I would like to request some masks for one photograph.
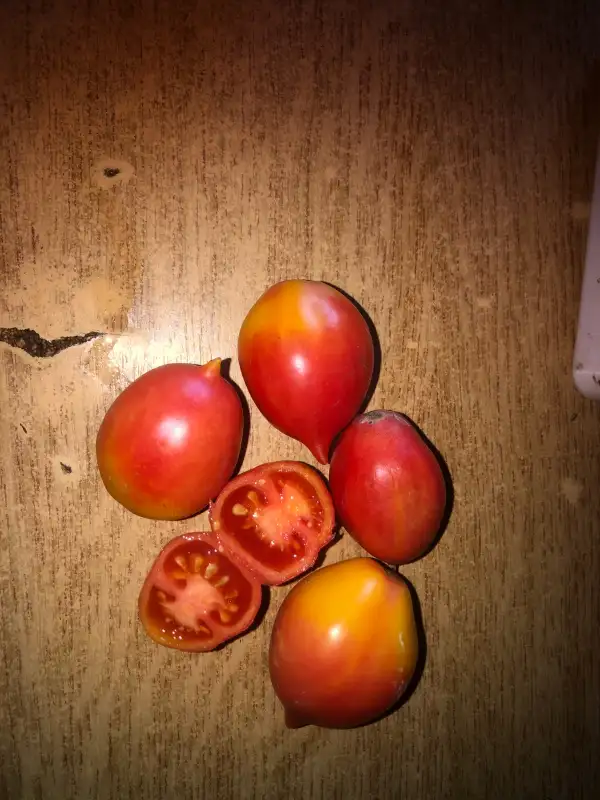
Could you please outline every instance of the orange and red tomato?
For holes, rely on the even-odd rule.
[[[216,359],[203,366],[188,364],[167,364],[148,371],[128,386],[115,400],[106,413],[97,435],[96,448],[99,471],[107,491],[127,509],[143,517],[167,520],[181,519],[197,513],[216,497],[233,472],[240,453],[244,422],[241,401],[234,386],[220,375],[220,359]]]
[[[310,724],[330,728],[350,728],[367,723],[381,716],[401,698],[413,677],[418,661],[419,637],[410,590],[404,580],[372,559],[355,558],[325,567],[303,578],[289,592],[278,611],[272,631],[269,654],[269,670],[275,692],[284,707],[286,726],[295,728]]]
[[[262,295],[248,313],[241,327],[238,344],[239,361],[243,377],[249,392],[262,414],[279,430],[306,445],[319,463],[327,464],[333,439],[357,414],[370,386],[374,365],[374,344],[368,325],[360,311],[344,294],[326,283],[304,280],[288,280],[274,285]]]

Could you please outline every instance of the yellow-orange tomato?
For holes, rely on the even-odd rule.
[[[326,464],[333,439],[355,416],[364,400],[372,378],[374,363],[374,344],[368,325],[358,308],[340,291],[322,282],[306,280],[287,280],[274,285],[262,295],[248,313],[240,330],[238,346],[239,361],[245,383],[256,405],[269,422],[284,433],[306,445],[320,463]]]
[[[403,579],[370,558],[355,558],[323,568],[305,577],[291,589],[278,612],[273,628],[269,656],[270,675],[276,693],[285,708],[285,720],[288,727],[299,727],[309,724],[330,728],[349,728],[372,721],[390,709],[404,693],[415,671],[418,657],[418,634],[410,590]]]

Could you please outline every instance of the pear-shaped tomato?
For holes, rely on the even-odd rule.
[[[116,399],[107,412],[98,432],[96,445],[98,465],[102,479],[109,493],[126,508],[141,516],[156,519],[181,519],[199,512],[215,498],[233,473],[240,452],[244,422],[241,402],[236,390],[220,373],[220,359],[216,359],[203,366],[188,364],[169,364],[148,371],[127,387]]]
[[[372,411],[356,418],[340,437],[332,456],[329,477],[331,491],[336,509],[345,528],[371,555],[392,564],[402,564],[419,558],[430,548],[439,532],[446,505],[446,484],[437,457],[414,426],[401,414],[389,411]]]
[[[279,430],[305,444],[320,463],[327,463],[332,440],[355,416],[364,400],[372,378],[374,362],[374,344],[368,325],[357,307],[342,293],[325,283],[306,280],[290,280],[276,284],[262,295],[246,316],[239,335],[238,354],[244,381],[255,403],[266,418]]]
[[[299,727],[310,724],[330,728],[348,728],[367,723],[382,715],[402,697],[416,669],[419,648],[417,627],[410,591],[405,581],[372,559],[356,558],[325,567],[300,580],[291,590],[280,607],[273,627],[269,656],[270,675],[275,691],[285,710],[285,720],[288,727]]]

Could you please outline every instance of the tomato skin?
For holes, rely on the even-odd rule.
[[[368,723],[385,713],[403,695],[416,669],[419,648],[417,628],[410,591],[404,580],[372,559],[355,558],[325,567],[303,578],[292,588],[279,609],[273,628],[269,653],[269,670],[274,689],[285,710],[286,726],[295,728],[311,724],[328,728],[349,728]]]
[[[209,517],[211,526],[221,546],[267,585],[279,585],[293,579],[313,566],[322,548],[334,538],[335,513],[331,496],[323,478],[316,469],[297,461],[280,461],[260,465],[237,476],[225,486],[215,502],[210,505]]]
[[[220,359],[216,359],[203,366],[188,364],[168,364],[148,371],[127,387],[115,400],[106,413],[97,435],[96,448],[99,470],[106,489],[116,500],[133,513],[152,519],[177,520],[199,513],[216,496],[234,471],[240,451],[244,424],[242,406],[236,390],[220,373]]]
[[[259,581],[221,551],[219,543],[210,532],[184,534],[173,538],[160,552],[147,576],[138,599],[139,618],[147,634],[157,643],[170,648],[191,652],[207,652],[246,631],[255,619],[261,604],[261,586]],[[184,615],[187,621],[193,617],[198,627],[198,631],[182,624]],[[221,620],[221,614],[229,616]],[[227,580],[221,584],[225,575]]]
[[[430,548],[440,528],[446,505],[446,487],[444,477],[437,458],[413,425],[403,415],[386,411],[374,411],[357,417],[343,433],[333,453],[329,476],[330,487],[336,509],[343,525],[368,553],[390,564],[403,564],[419,558]]]
[[[246,386],[262,414],[279,430],[306,445],[320,464],[326,464],[333,439],[354,417],[364,400],[372,378],[374,363],[374,345],[368,325],[354,304],[336,289],[322,282],[303,280],[289,280],[276,284],[266,291],[249,311],[241,327],[238,344],[239,361]]]

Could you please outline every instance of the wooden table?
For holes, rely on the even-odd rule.
[[[600,776],[596,759],[600,733],[600,409],[573,389],[571,367],[599,119],[598,8],[596,3],[345,2],[191,0],[90,3],[4,0],[0,8],[0,325],[4,342],[0,345],[0,794],[1,798],[378,798],[571,798],[595,796]],[[161,546],[176,533],[207,527],[206,518],[174,524],[136,519],[107,496],[93,460],[96,429],[111,400],[138,374],[163,362],[232,357],[231,377],[241,382],[236,356],[237,331],[250,304],[278,279],[300,276],[332,281],[354,296],[375,320],[382,347],[382,375],[371,405],[408,412],[443,452],[454,476],[455,506],[447,532],[430,556],[404,570],[419,592],[429,648],[419,688],[398,714],[354,731],[286,730],[265,669],[271,621],[288,589],[275,589],[263,625],[221,652],[192,657],[153,645],[135,617],[140,582]],[[309,459],[305,448],[277,434],[254,408],[246,466],[285,457]],[[329,563],[362,551],[346,535],[328,554]],[[49,346],[43,340],[83,336]]]

